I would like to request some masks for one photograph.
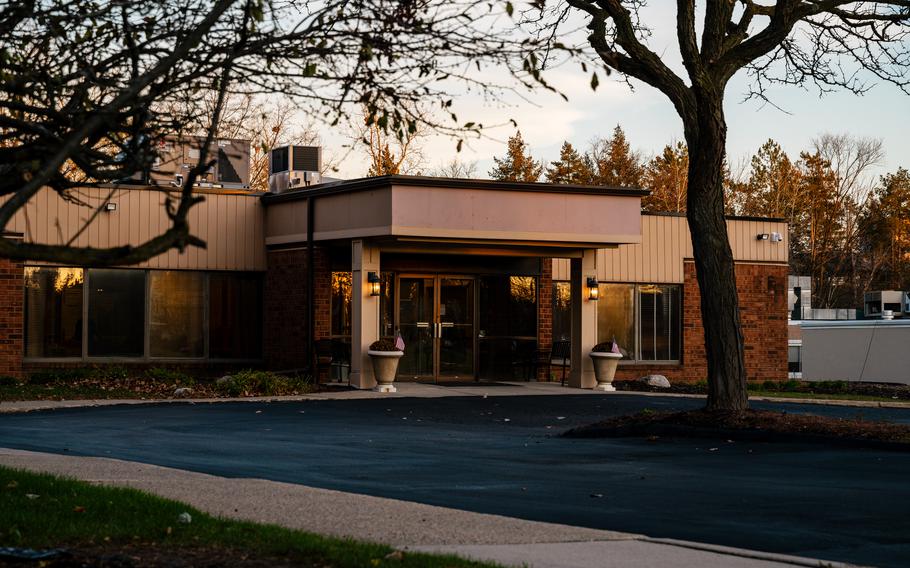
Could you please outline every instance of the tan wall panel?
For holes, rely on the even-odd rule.
[[[136,266],[149,268],[186,269],[265,270],[264,225],[262,221],[263,209],[257,195],[222,192],[200,192],[206,200],[192,208],[189,219],[192,234],[207,242],[207,249],[191,247],[181,252],[173,250]],[[128,244],[137,245],[164,232],[170,225],[164,207],[166,193],[151,189],[118,189],[110,200],[118,205],[115,212],[101,212],[81,235],[73,242],[75,246],[104,248]],[[63,244],[73,237],[91,216],[95,208],[64,201],[53,190],[45,189],[38,193],[27,206],[13,217],[9,230],[23,233],[27,242],[51,244]],[[84,188],[75,191],[79,198],[93,206],[102,204],[111,191],[104,188]]]
[[[630,282],[683,283],[683,260],[693,256],[691,238],[685,217],[650,215],[642,215],[642,240],[641,244],[619,245],[616,249],[599,249],[597,257],[598,279],[602,281]],[[788,259],[788,239],[786,223],[766,220],[749,220],[731,219],[727,222],[730,242],[734,257],[738,261],[787,263]],[[553,280],[569,280],[568,259],[553,259]],[[757,240],[757,234],[779,232],[784,240],[775,244],[768,240]]]

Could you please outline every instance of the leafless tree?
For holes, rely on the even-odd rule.
[[[707,407],[713,410],[739,411],[748,407],[744,350],[733,262],[724,216],[724,170],[727,127],[723,99],[730,79],[740,71],[752,77],[750,96],[767,100],[770,85],[814,85],[820,92],[842,87],[858,94],[870,89],[869,77],[910,92],[910,1],[855,2],[840,0],[706,0],[698,10],[696,0],[676,0],[675,33],[683,71],[679,74],[661,52],[648,44],[652,33],[642,0],[566,0],[547,5],[525,19],[536,34],[545,34],[560,42],[571,42],[579,13],[585,18],[588,31],[586,42],[591,60],[627,78],[638,80],[664,93],[680,116],[689,153],[687,216],[691,230],[704,325],[709,391]],[[591,87],[599,83],[595,68]]]
[[[477,168],[478,166],[476,161],[462,161],[454,156],[451,160],[441,165],[433,171],[432,175],[439,177],[467,179],[474,179],[477,175]]]
[[[187,134],[204,124],[209,142],[217,135],[228,96],[284,94],[292,99],[298,110],[329,124],[339,124],[366,108],[366,123],[402,140],[422,125],[458,135],[479,130],[480,125],[458,120],[449,91],[455,83],[491,94],[517,84],[495,85],[474,78],[470,71],[493,62],[524,86],[547,86],[537,68],[525,62],[540,42],[517,42],[497,24],[511,9],[478,1],[452,3],[441,0],[327,0],[319,3],[290,0],[139,0],[127,2],[0,0],[0,200],[0,231],[6,230],[14,216],[44,187],[69,200],[78,200],[78,189],[87,186],[112,186],[149,170],[163,136]],[[103,249],[75,247],[72,242],[56,245],[0,238],[0,255],[8,258],[98,266],[137,263],[172,249],[206,245],[191,233],[187,213],[203,196],[193,193],[194,179],[209,166],[208,152],[203,152],[179,191],[168,194],[167,207],[171,227],[143,244]],[[410,111],[416,103],[436,105],[437,113],[423,116]],[[197,104],[204,93],[217,93],[213,107]]]

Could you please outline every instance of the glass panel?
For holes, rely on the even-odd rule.
[[[352,319],[351,315],[352,301],[352,272],[332,272],[331,315],[331,334],[334,336],[351,336],[351,331]]]
[[[433,333],[434,279],[418,277],[403,277],[399,279],[399,318],[401,334],[405,344],[404,356],[400,360],[398,375],[408,377],[432,376],[434,372]]]
[[[382,272],[380,275],[381,281],[380,304],[380,337],[394,337],[394,274],[390,272]]]
[[[570,282],[553,282],[553,306],[552,321],[553,323],[552,336],[553,341],[571,341],[571,305]]]
[[[211,273],[209,280],[209,349],[211,358],[234,359],[257,359],[261,358],[262,338],[262,288],[261,277],[257,274],[229,273]]]
[[[615,340],[624,356],[631,359],[635,358],[636,349],[635,338],[635,315],[634,308],[635,302],[634,285],[624,284],[599,284],[599,299],[597,303],[598,333],[598,342]]]
[[[670,285],[640,285],[639,290],[639,306],[641,353],[641,359],[655,361],[678,360],[680,347],[680,292],[678,286]]]
[[[88,355],[94,357],[140,357],[144,355],[146,272],[141,270],[109,269],[93,269],[89,271],[88,316]]]
[[[442,278],[440,282],[440,293],[439,316],[441,327],[439,362],[439,374],[448,376],[472,377],[474,372],[474,280],[469,278]]]
[[[26,267],[24,272],[25,290],[25,353],[27,357],[82,357],[83,294],[83,286],[84,276],[81,268],[48,268]]]
[[[483,276],[479,278],[480,293],[479,302],[480,334],[484,337],[537,337],[537,278],[532,276],[498,276]]]
[[[641,348],[640,355],[642,360],[656,360],[656,341],[655,337],[656,329],[656,315],[655,315],[658,291],[658,287],[651,285],[642,285],[639,289],[640,334]]]
[[[200,273],[173,271],[151,271],[150,276],[150,290],[149,294],[150,308],[150,355],[156,357],[204,357],[204,275]]]

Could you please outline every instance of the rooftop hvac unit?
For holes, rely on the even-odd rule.
[[[309,186],[321,183],[322,155],[322,147],[289,145],[275,148],[270,151],[269,186],[269,192],[277,193]]]
[[[195,187],[215,187],[239,189],[249,188],[250,178],[250,141],[241,139],[215,139],[207,152],[206,161],[215,163],[196,177]],[[150,183],[156,185],[182,186],[190,171],[198,164],[205,138],[194,136],[167,137],[159,143],[158,156],[150,171]]]

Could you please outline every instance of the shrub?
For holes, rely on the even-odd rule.
[[[171,384],[177,384],[183,386],[191,386],[195,385],[195,379],[187,373],[178,370],[161,367],[153,367],[146,370],[145,374],[149,378],[161,382]]]
[[[0,375],[0,386],[15,386],[19,385],[21,381],[15,377],[4,375]]]
[[[376,351],[392,352],[399,351],[395,345],[395,341],[391,339],[386,338],[375,341],[369,346],[369,350]]]
[[[103,365],[90,370],[89,374],[91,378],[101,380],[125,380],[129,378],[130,374],[126,368],[122,366],[115,366]]]
[[[94,375],[93,369],[85,368],[75,368],[71,369],[54,369],[30,373],[28,382],[37,385],[47,385],[57,383],[69,383],[84,380]]]

